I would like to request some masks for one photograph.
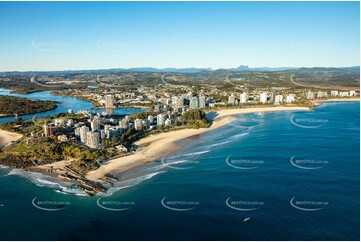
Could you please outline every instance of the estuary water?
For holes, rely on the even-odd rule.
[[[89,110],[93,108],[93,104],[89,102],[75,98],[64,96],[58,96],[50,94],[51,91],[36,92],[28,94],[19,94],[13,93],[9,90],[0,88],[0,95],[6,95],[19,97],[32,99],[39,100],[48,100],[52,101],[57,102],[57,108],[47,111],[36,114],[36,118],[44,117],[66,112],[72,108],[74,113],[80,110]],[[115,108],[114,111],[115,114],[124,115],[145,111],[145,109],[139,108]],[[0,117],[0,124],[11,121],[15,121],[15,117]],[[29,119],[33,118],[35,114],[30,114],[21,116],[20,117],[24,119]],[[90,110],[96,112],[101,113],[106,110],[100,108],[98,109]]]

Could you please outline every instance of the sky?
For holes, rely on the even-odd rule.
[[[168,67],[183,68],[187,67],[214,68],[228,68],[246,65],[253,67],[334,67],[356,66],[360,64],[360,2],[0,2],[0,71],[21,71],[76,70],[118,68],[145,67],[163,68]]]

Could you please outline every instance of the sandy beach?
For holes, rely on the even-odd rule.
[[[149,136],[134,143],[139,147],[136,153],[128,156],[114,159],[103,165],[98,169],[87,174],[88,179],[101,182],[100,178],[102,178],[105,174],[110,173],[115,175],[142,164],[160,159],[177,151],[181,148],[176,142],[216,129],[236,120],[236,118],[232,115],[263,112],[284,111],[309,111],[309,107],[266,107],[264,108],[252,108],[236,109],[220,110],[207,113],[208,118],[212,119],[212,124],[210,128],[190,129],[185,129]]]
[[[29,170],[35,172],[40,172],[54,177],[58,177],[59,174],[63,174],[67,172],[66,171],[64,168],[65,166],[70,164],[71,160],[61,160],[63,161],[52,162],[54,163],[44,165],[36,166],[31,167]]]
[[[23,135],[16,133],[3,130],[0,130],[0,148],[5,146],[9,144],[13,141],[16,141],[22,137]]]

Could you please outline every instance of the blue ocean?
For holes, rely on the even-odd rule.
[[[43,175],[4,167],[0,169],[0,240],[7,240],[360,240],[360,186],[360,102],[327,102],[316,108],[314,112],[298,111],[276,112],[236,115],[237,119],[228,125],[182,142],[185,147],[175,154],[155,162],[138,167],[122,175],[121,180],[104,195],[88,197],[65,182],[61,183]]]

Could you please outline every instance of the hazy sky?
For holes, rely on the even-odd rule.
[[[223,68],[236,67],[242,64],[257,67],[265,66],[274,67],[289,66],[304,67],[323,66],[350,66],[359,65],[360,53],[360,26],[359,21],[360,9],[359,2],[202,2],[28,2],[0,2],[0,71],[92,69],[142,67],[200,67]]]

